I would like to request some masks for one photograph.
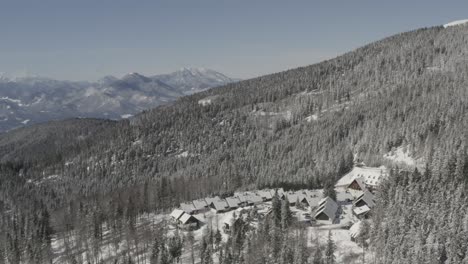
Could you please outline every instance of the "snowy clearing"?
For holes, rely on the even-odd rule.
[[[411,166],[415,166],[416,164],[416,160],[409,155],[408,151],[405,151],[404,147],[400,147],[384,155],[384,159],[385,158],[392,161],[396,163],[400,163]]]
[[[127,119],[133,117],[133,115],[131,114],[124,114],[120,116],[122,117],[120,118]]]

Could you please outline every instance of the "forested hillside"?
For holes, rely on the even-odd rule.
[[[382,212],[375,214],[384,224],[375,227],[375,245],[381,255],[378,263],[414,263],[416,257],[429,257],[427,264],[449,255],[451,263],[460,263],[465,258],[467,245],[457,242],[468,229],[466,214],[466,184],[468,175],[466,149],[468,121],[468,25],[447,28],[436,27],[399,34],[368,45],[326,62],[239,82],[178,99],[175,103],[144,112],[129,121],[115,122],[99,122],[67,121],[42,125],[32,130],[18,130],[0,136],[1,178],[2,241],[17,241],[2,246],[3,254],[24,260],[29,257],[25,250],[42,250],[50,240],[49,221],[55,231],[65,228],[65,219],[74,218],[105,223],[122,217],[124,212],[129,215],[166,208],[180,201],[216,193],[227,193],[240,189],[271,187],[297,188],[302,187],[320,188],[335,181],[352,167],[354,156],[370,165],[382,165],[384,154],[401,145],[408,148],[412,156],[427,161],[426,172],[396,176],[382,187]],[[453,222],[451,233],[443,232],[441,212]],[[410,236],[407,245],[420,245],[420,249],[399,247],[401,236]],[[434,221],[424,221],[429,214]],[[448,240],[453,247],[443,247]],[[419,214],[413,209],[416,200]]]

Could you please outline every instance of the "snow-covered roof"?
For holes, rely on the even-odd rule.
[[[229,208],[227,202],[224,200],[216,200],[218,201],[213,201],[212,203],[215,209],[215,210],[219,211],[228,209]]]
[[[289,192],[291,193],[286,193],[286,195],[290,203],[295,203],[299,197],[299,199],[300,199],[302,195],[299,193]]]
[[[192,202],[185,202],[187,203],[182,203],[181,202],[180,207],[184,212],[188,213],[192,213],[195,209],[195,208]]]
[[[383,178],[387,176],[387,169],[385,166],[375,167],[367,167],[354,167],[350,172],[345,175],[336,183],[335,187],[347,187],[352,183],[354,179],[358,178],[362,178],[363,183],[373,186],[379,185]]]
[[[248,196],[244,194],[237,194],[236,198],[238,198],[241,203],[248,202]]]
[[[305,195],[304,195],[301,200],[301,202],[305,202],[303,201],[306,200],[310,207],[318,206],[320,201],[323,200],[319,197],[312,197]]]
[[[364,201],[371,209],[375,204],[375,196],[371,193],[372,192],[366,191],[358,197],[354,202],[355,205],[361,201]]]
[[[244,193],[239,193],[236,197],[241,201],[239,202],[254,203],[259,203],[263,202],[263,198],[258,195],[254,193],[246,192]]]
[[[351,193],[347,192],[337,192],[336,195],[337,201],[343,202],[344,201],[348,200],[352,201],[354,198]]]
[[[361,227],[362,221],[359,221],[355,223],[350,227],[349,231],[350,235],[352,238],[356,238],[359,235]]]
[[[320,205],[318,206],[321,206],[325,203],[330,201],[333,202],[334,202],[333,199],[328,196],[320,200],[318,204]]]
[[[212,202],[220,200],[219,196],[214,196],[216,197],[209,197],[205,198],[206,203],[209,205],[211,205]]]
[[[304,193],[306,196],[313,197],[322,197],[323,191],[321,190],[305,190]]]
[[[170,215],[173,219],[178,220],[184,213],[184,211],[179,209],[174,209],[171,213]]]
[[[285,195],[284,192],[283,188],[277,188],[279,189],[274,189],[270,190],[270,192],[272,196],[273,198],[276,192],[277,192],[279,197],[281,198]]]
[[[364,191],[365,190],[367,190],[366,186],[364,182],[364,179],[360,177],[361,178],[355,178],[348,186],[348,187],[355,182],[357,183],[360,189]]]
[[[253,203],[259,203],[263,202],[263,201],[262,197],[259,196],[255,194],[252,194],[248,195],[248,200]]]
[[[233,208],[237,208],[239,205],[240,200],[236,197],[228,197],[225,199],[228,206],[228,207]]]
[[[326,197],[326,198],[321,201],[323,201],[317,211],[315,215],[315,219],[316,218],[322,213],[324,213],[331,219],[335,219],[337,210],[338,210],[338,206],[334,200],[329,197]]]
[[[184,213],[179,219],[179,220],[182,224],[186,224],[187,223],[192,219],[198,221],[196,222],[200,222],[201,221],[197,218],[195,216]]]
[[[357,215],[365,214],[366,213],[370,211],[371,209],[366,205],[359,207],[355,207],[353,210],[353,212]]]
[[[258,190],[258,195],[261,197],[265,199],[272,199],[273,197],[274,192],[272,195],[271,190],[260,190],[259,192]]]
[[[193,203],[195,209],[197,210],[201,210],[208,206],[207,202],[204,200],[194,200]]]

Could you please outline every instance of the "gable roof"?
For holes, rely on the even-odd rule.
[[[336,203],[333,199],[328,196],[320,200],[318,204],[320,205],[318,206],[322,206],[324,203],[328,202],[331,202]]]
[[[290,192],[292,193],[287,193],[286,195],[290,203],[295,203],[299,197],[300,200],[301,197],[299,196],[302,196],[302,194],[298,193]]]
[[[274,194],[274,192],[272,195],[271,190],[260,190],[259,192],[258,190],[258,195],[263,198],[266,199],[272,199]]]
[[[182,224],[186,224],[187,223],[191,220],[193,221],[193,220],[197,222],[200,222],[200,220],[192,215],[191,215],[184,213],[179,219],[179,220]]]
[[[255,194],[252,194],[248,195],[248,200],[253,203],[259,203],[263,202],[263,201],[262,197],[259,196]]]
[[[184,213],[184,211],[179,209],[174,209],[171,213],[170,215],[173,219],[178,220]]]
[[[359,207],[355,207],[353,210],[353,212],[357,215],[361,215],[366,213],[370,211],[371,209],[366,205]]]
[[[338,192],[336,193],[337,199],[337,201],[342,201],[351,200],[351,202],[354,198],[351,193],[347,192]]]
[[[312,197],[322,197],[323,193],[323,191],[321,190],[304,190],[304,194],[307,196]]]
[[[187,203],[182,203],[181,202],[180,207],[184,212],[188,213],[192,213],[195,209],[195,208],[192,202],[185,202]]]
[[[338,206],[335,201],[334,201],[329,197],[327,196],[326,198],[322,199],[322,201],[320,204],[320,206],[315,215],[315,218],[322,213],[324,213],[331,219],[335,219],[337,210],[338,210]]]
[[[263,201],[262,197],[254,193],[246,192],[244,193],[240,193],[236,196],[242,204],[243,203],[259,203],[263,202]]]
[[[310,207],[314,207],[319,205],[319,202],[322,200],[318,197],[314,197],[306,196],[307,195],[303,196],[301,200],[299,201],[303,202],[306,201]]]
[[[227,204],[229,208],[237,208],[239,205],[240,200],[236,197],[228,197],[225,199]]]
[[[247,195],[243,194],[238,194],[236,197],[241,203],[248,202],[248,198]]]
[[[201,210],[207,207],[208,205],[206,201],[204,200],[194,200],[193,203],[195,209],[197,210]]]
[[[359,188],[363,191],[367,190],[366,185],[364,183],[364,179],[362,178],[355,178],[355,179],[351,181],[351,183],[347,185],[348,189],[355,181],[358,184]]]
[[[375,205],[375,196],[370,192],[366,190],[354,201],[354,205],[355,205],[359,202],[362,201],[365,203],[371,208]]]
[[[219,211],[228,209],[229,208],[227,202],[224,200],[216,200],[218,201],[214,201],[211,203],[215,209],[215,210]]]
[[[279,197],[281,198],[285,195],[284,192],[283,188],[279,188],[277,189],[271,189],[270,192],[272,196],[272,199],[277,191]]]
[[[205,200],[208,206],[210,206],[212,202],[220,200],[219,196],[214,196],[216,197],[209,197],[205,198]]]

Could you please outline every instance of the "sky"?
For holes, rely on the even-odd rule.
[[[0,71],[9,77],[38,75],[57,79],[78,80],[96,80],[107,75],[121,76],[129,72],[151,75],[171,72],[183,67],[203,67],[217,70],[229,76],[244,79],[315,63],[331,58],[369,43],[394,34],[419,28],[441,25],[451,21],[468,18],[468,1],[410,1],[406,0],[378,1],[357,0],[353,1],[336,1],[222,0],[123,1],[119,0],[0,0]]]

